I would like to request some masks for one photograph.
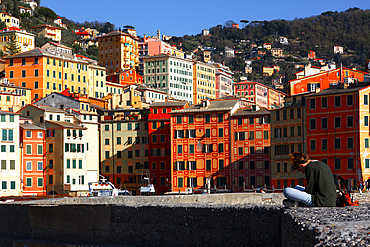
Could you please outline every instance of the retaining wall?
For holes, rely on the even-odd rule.
[[[245,195],[210,195],[147,197],[136,197],[74,198],[56,199],[28,202],[17,202],[0,204],[0,246],[45,246],[147,246],[305,246],[331,246],[337,242],[352,244],[364,243],[369,244],[367,235],[370,222],[369,208],[365,207],[335,208],[304,208],[286,209],[281,205],[274,205],[282,199],[281,195],[265,194],[249,194],[249,200]],[[238,198],[245,204],[238,204],[230,198]],[[258,206],[245,201],[259,201]],[[217,203],[223,201],[228,203]]]

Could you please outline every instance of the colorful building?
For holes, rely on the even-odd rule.
[[[307,153],[311,158],[321,160],[329,166],[334,173],[343,177],[353,189],[359,183],[370,178],[370,159],[368,154],[370,137],[369,132],[369,99],[370,87],[365,84],[358,83],[348,85],[340,84],[306,97],[307,109]]]
[[[131,191],[134,196],[140,193],[140,188],[150,175],[149,169],[148,124],[147,116],[149,112],[145,109],[115,109],[113,110],[105,110],[100,118],[100,172],[103,176],[114,184],[118,188],[125,188]]]
[[[139,46],[138,44],[139,40],[137,37],[127,33],[119,31],[114,31],[107,34],[97,37],[99,49],[98,50],[98,59],[100,66],[107,68],[107,73],[110,74],[118,72],[122,70],[128,70],[139,66]]]
[[[4,111],[0,111],[0,120],[1,142],[1,156],[0,160],[1,164],[0,181],[1,181],[0,196],[20,196],[22,192],[21,173],[21,154],[20,149],[19,126],[19,114]]]
[[[161,54],[165,54],[174,56],[182,58],[185,58],[185,52],[182,51],[177,49],[176,46],[173,46],[163,41],[158,37],[146,37],[144,34],[144,37],[139,43],[140,68],[141,72],[142,71],[144,70],[144,61],[141,59],[146,56],[153,56]]]
[[[170,121],[171,117],[170,113],[174,110],[180,110],[189,107],[188,102],[162,102],[160,103],[152,103],[150,106],[150,113],[148,116],[148,121],[149,129],[148,127],[149,145],[149,166],[151,182],[154,186],[158,195],[171,191],[171,154],[171,132]]]
[[[40,25],[32,27],[31,28],[36,34],[40,36],[40,35],[58,42],[61,40],[61,36],[62,34],[61,30],[63,30],[63,28],[58,27],[46,24],[41,24],[43,25]]]
[[[125,85],[140,84],[143,82],[143,77],[137,73],[138,72],[134,69],[128,69],[130,70],[123,71],[116,73],[110,74],[106,76],[106,80],[109,82],[116,83],[121,85]]]
[[[5,23],[7,28],[14,27],[15,27],[19,28],[20,20],[20,19],[13,16],[5,12],[1,12],[0,15],[0,20]]]
[[[217,98],[216,97],[216,78],[215,67],[210,64],[197,61],[193,63],[193,102],[194,104],[198,104],[203,100],[208,99],[208,100]]]
[[[23,87],[8,83],[8,81],[3,79],[1,84],[0,82],[0,110],[14,112],[18,111],[20,109],[26,105],[31,103],[31,89]]]
[[[22,148],[22,162],[21,166],[22,172],[22,179],[23,183],[22,188],[22,195],[45,195],[46,193],[45,175],[46,159],[46,147],[45,128],[38,125],[32,123],[32,120],[22,118],[20,125],[20,144]]]
[[[188,101],[190,105],[193,104],[193,62],[190,60],[164,54],[148,57],[143,58],[145,63],[144,76],[144,81],[147,86],[158,89],[162,89],[164,91],[173,98],[180,101]]]
[[[346,68],[336,68],[319,73],[304,77],[299,79],[293,80],[289,82],[289,95],[301,94],[302,93],[315,91],[317,89],[323,90],[329,88],[331,84],[336,84],[339,82],[358,82],[356,81],[363,82],[364,80],[364,76],[368,74],[367,72],[358,71]]]
[[[284,107],[271,110],[271,185],[274,190],[281,191],[287,187],[294,187],[295,185],[302,184],[303,176],[299,173],[293,171],[291,167],[290,154],[294,152],[300,152],[307,153],[306,111],[306,102],[305,97],[306,97],[313,93],[305,93],[303,94],[286,97]]]
[[[91,61],[77,56],[72,55],[71,48],[55,43],[51,43],[42,47],[46,48],[37,48],[33,50],[6,57],[5,77],[8,78],[9,83],[32,89],[32,99],[37,99],[42,98],[53,92],[61,92],[68,88],[73,92],[86,94],[91,97],[98,96],[100,97],[106,95],[105,74],[105,69],[97,65]]]
[[[237,192],[252,191],[257,188],[271,189],[271,180],[270,135],[270,113],[268,110],[254,106],[238,109],[231,116],[230,124],[231,160],[230,166],[232,182],[231,183],[231,192]]]
[[[230,68],[224,65],[220,64],[212,64],[215,68],[216,86],[216,98],[221,98],[233,95],[233,77],[234,73],[230,70]]]
[[[4,52],[2,53],[7,54],[8,52],[6,47],[9,40],[12,35],[15,35],[18,48],[19,48],[20,52],[23,52],[31,50],[35,48],[35,35],[31,33],[28,33],[26,30],[20,29],[16,27],[8,27],[10,28],[3,29],[0,33],[0,49]]]
[[[239,100],[215,100],[209,101],[205,100],[200,104],[192,106],[188,108],[171,112],[171,165],[171,187],[172,191],[180,191],[184,193],[201,192],[205,190],[220,191],[232,191],[232,181],[231,150],[231,142],[230,137],[231,129],[231,116],[239,107]]]

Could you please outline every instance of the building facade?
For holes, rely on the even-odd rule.
[[[100,66],[107,68],[107,73],[110,74],[118,72],[122,70],[128,70],[139,66],[139,40],[137,37],[127,33],[119,31],[114,31],[107,34],[96,37],[98,41],[98,59]]]
[[[163,90],[173,98],[177,100],[183,101],[187,101],[191,104],[193,104],[193,62],[190,60],[172,56],[163,54],[159,55],[148,57],[143,58],[145,63],[144,72],[144,81],[147,86]]]
[[[193,104],[197,104],[204,100],[208,99],[208,100],[217,98],[216,97],[216,75],[214,66],[210,64],[197,61],[193,63]]]

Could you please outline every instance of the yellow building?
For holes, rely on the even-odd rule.
[[[19,28],[20,20],[17,18],[5,12],[1,12],[0,15],[0,20],[6,24],[6,27],[15,27]]]
[[[107,34],[97,37],[99,49],[98,52],[98,59],[100,66],[107,68],[107,73],[110,74],[121,71],[122,70],[126,70],[137,67],[139,64],[139,47],[138,43],[139,39],[137,37],[127,33],[119,31],[114,31]]]
[[[216,92],[215,69],[212,65],[205,63],[197,61],[193,63],[193,71],[194,69],[193,76],[194,85],[193,88],[193,103],[196,104],[200,103],[202,100],[207,99],[215,99],[216,97]]]
[[[32,89],[32,99],[36,99],[44,97],[53,92],[61,92],[69,87],[71,93],[80,93],[92,97],[96,96],[95,91],[98,92],[99,97],[104,97],[101,85],[101,80],[105,88],[105,69],[97,65],[96,61],[80,56],[72,55],[71,48],[55,43],[49,43],[41,48],[36,49],[5,58],[6,62],[5,74],[11,83]],[[100,86],[96,87],[97,79]],[[98,70],[98,75],[95,74]]]
[[[60,41],[61,39],[61,30],[63,30],[63,28],[58,27],[46,24],[42,24],[44,25],[35,26],[31,28],[32,30],[40,36],[40,35],[53,40],[54,41]]]
[[[272,76],[275,72],[275,68],[273,66],[269,67],[265,66],[263,68],[263,75],[266,76]]]
[[[10,36],[15,35],[16,37],[17,44],[21,52],[23,52],[31,50],[35,48],[35,35],[31,33],[28,33],[26,30],[20,29],[16,27],[9,27],[11,28],[3,29],[0,33],[0,48],[4,53],[5,55],[7,52],[6,45],[10,38]]]
[[[19,86],[17,86],[13,84],[10,84],[6,81],[4,80],[0,82],[0,110],[12,112],[16,112],[17,111],[26,105],[30,104],[31,102],[31,89]]]

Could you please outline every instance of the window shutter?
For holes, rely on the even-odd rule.
[[[177,136],[177,130],[174,130],[174,137],[176,140]]]

